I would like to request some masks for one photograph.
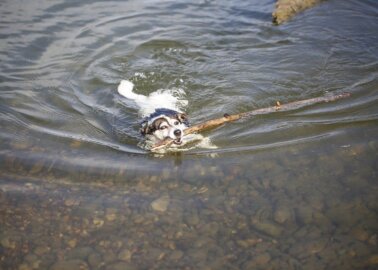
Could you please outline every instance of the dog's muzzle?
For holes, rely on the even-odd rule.
[[[182,144],[182,131],[178,129],[175,129],[177,130],[173,130],[175,131],[173,132],[176,138],[174,141],[174,143],[179,145]]]

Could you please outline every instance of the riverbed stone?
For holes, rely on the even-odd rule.
[[[132,264],[127,262],[116,262],[111,264],[110,264],[104,269],[109,270],[130,270],[139,269]]]
[[[244,239],[238,240],[236,241],[237,245],[245,249],[249,248],[258,244],[259,242],[260,244],[263,240],[260,238],[252,238],[248,239]]]
[[[71,248],[75,248],[77,244],[77,239],[73,238],[71,240],[70,238],[67,242],[67,245]]]
[[[276,238],[281,236],[283,232],[283,228],[279,225],[269,220],[260,220],[256,218],[252,218],[251,220],[251,224],[254,228],[263,233],[269,236],[274,237]]]
[[[122,249],[118,254],[118,259],[124,261],[130,261],[132,256],[132,252],[128,249]]]
[[[87,259],[89,264],[91,268],[97,268],[103,264],[103,262],[102,258],[100,254],[96,252],[94,252],[88,255],[88,259]]]
[[[293,219],[294,213],[293,215],[293,210],[286,206],[281,206],[276,208],[273,215],[274,215],[274,221],[275,221],[280,224],[283,224]]]
[[[258,254],[250,260],[243,264],[243,269],[271,269],[267,267],[267,265],[271,259],[271,257],[269,253],[261,253],[263,254]]]
[[[307,224],[311,224],[313,221],[313,209],[308,205],[304,205],[302,206],[298,206],[296,210],[296,215],[298,220],[302,223]]]
[[[9,249],[15,249],[16,247],[16,242],[11,239],[8,237],[4,235],[2,237],[1,235],[0,243],[2,247]]]
[[[65,206],[70,207],[75,206],[80,204],[80,201],[77,199],[73,198],[69,198],[65,200],[64,203]]]
[[[368,266],[378,265],[378,254],[373,254],[375,255],[370,256],[368,260]]]
[[[355,228],[351,230],[351,235],[355,238],[360,241],[367,241],[369,238],[369,233],[367,231],[360,227],[355,227]]]
[[[109,213],[105,215],[106,220],[110,222],[112,222],[116,220],[117,218],[117,214],[115,213]]]
[[[152,209],[159,212],[165,212],[168,208],[170,201],[170,197],[168,195],[164,195],[160,197],[152,202],[151,205]]]
[[[51,268],[51,270],[70,270],[77,269],[84,270],[89,269],[89,268],[86,262],[82,260],[76,259],[71,260],[61,261],[54,264]]]
[[[255,261],[256,265],[263,266],[265,266],[271,259],[271,257],[269,253],[264,253],[260,254],[256,255],[256,256],[253,260]]]
[[[178,250],[174,250],[169,256],[169,260],[173,261],[177,261],[181,259],[184,255],[184,253],[182,251]]]
[[[104,224],[104,220],[100,218],[96,217],[93,219],[93,225],[98,228],[101,228]]]
[[[34,253],[39,256],[41,256],[49,252],[50,251],[50,247],[48,246],[38,246],[34,249]]]
[[[71,259],[75,259],[86,260],[90,254],[91,254],[94,252],[93,248],[89,247],[78,247],[74,248],[67,253],[66,258]]]

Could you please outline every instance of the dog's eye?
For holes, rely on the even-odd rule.
[[[166,126],[160,126],[160,128],[158,129],[163,130],[167,128],[167,126]]]
[[[175,125],[179,125],[179,121],[175,121],[174,124]]]

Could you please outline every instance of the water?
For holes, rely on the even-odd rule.
[[[375,1],[328,1],[298,16],[288,23],[277,27],[270,23],[274,1],[96,1],[38,1],[38,3],[15,0],[0,2],[0,138],[1,142],[0,159],[0,269],[209,269],[376,269],[378,262],[377,179],[378,87],[378,7]],[[192,123],[234,113],[271,106],[278,100],[282,103],[348,91],[352,97],[340,101],[305,107],[294,111],[260,116],[227,125],[205,133],[218,149],[193,149],[184,153],[156,156],[138,147],[140,118],[136,106],[117,94],[117,87],[122,79],[133,81],[136,92],[145,95],[160,89],[183,89],[188,101],[187,112]]]

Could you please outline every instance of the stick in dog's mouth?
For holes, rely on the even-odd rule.
[[[172,142],[177,145],[181,145],[183,143],[182,138],[182,137],[178,138],[177,139]]]
[[[350,97],[351,93],[343,93],[339,94],[308,99],[291,102],[286,104],[281,104],[278,100],[275,106],[244,112],[237,114],[230,115],[226,114],[222,117],[206,121],[187,128],[183,131],[184,135],[182,136],[186,136],[193,133],[200,132],[204,130],[217,127],[223,125],[224,123],[236,121],[243,118],[251,117],[255,115],[267,114],[269,113],[286,111],[298,109],[302,107],[312,105],[323,102],[330,102],[335,101],[341,99]],[[172,143],[176,143],[172,139],[168,138],[159,142],[154,145],[149,149],[152,151],[156,151],[164,147],[168,147]]]

